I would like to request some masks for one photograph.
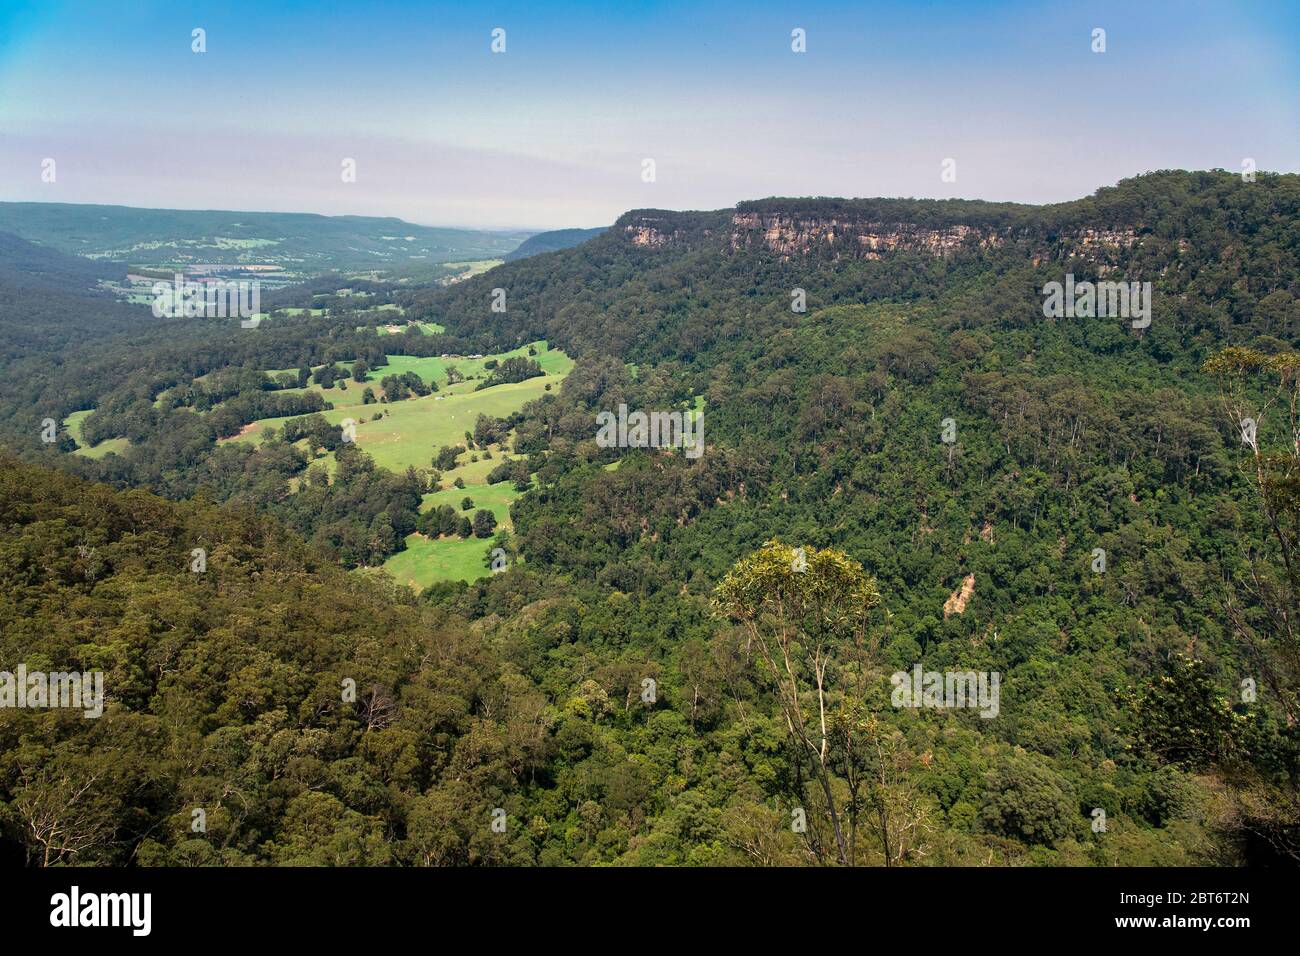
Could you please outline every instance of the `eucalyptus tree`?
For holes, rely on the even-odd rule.
[[[856,862],[858,825],[869,806],[882,807],[884,803],[863,798],[862,789],[875,745],[869,739],[881,729],[864,711],[865,686],[876,645],[869,633],[870,612],[881,603],[877,585],[856,560],[835,549],[796,548],[772,540],[736,563],[714,590],[713,606],[717,614],[738,623],[746,635],[745,654],[754,654],[774,692],[801,770],[806,765],[820,790],[833,833],[837,862],[847,866]],[[837,794],[840,775],[847,783],[844,798]],[[825,852],[810,834],[819,857]]]

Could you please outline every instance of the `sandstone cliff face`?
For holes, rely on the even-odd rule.
[[[882,254],[900,250],[913,250],[937,257],[946,256],[960,249],[997,246],[1006,238],[993,231],[960,224],[941,229],[926,229],[903,223],[892,224],[835,218],[804,218],[780,214],[738,213],[732,219],[731,247],[736,250],[761,244],[785,258],[806,255],[813,252],[827,252],[837,257],[880,259]]]
[[[657,247],[676,242],[686,241],[698,237],[709,237],[713,234],[710,228],[692,228],[687,224],[670,215],[656,215],[630,214],[624,217],[623,232],[634,245],[645,247]]]
[[[728,228],[720,230],[732,252],[763,249],[786,260],[812,255],[834,259],[877,259],[901,251],[911,251],[941,259],[958,253],[995,248],[1014,241],[1028,242],[1034,262],[1074,257],[1106,262],[1139,241],[1135,231],[1086,228],[1055,236],[1029,235],[1022,229],[956,223],[935,228],[904,222],[887,222],[849,216],[804,216],[782,212],[739,211],[730,216]],[[678,221],[672,213],[629,215],[622,224],[624,235],[636,246],[654,248],[716,236],[713,230]]]
[[[971,572],[964,579],[960,587],[952,593],[945,603],[943,609],[945,619],[955,615],[962,615],[975,592],[975,575]]]
[[[673,236],[672,232],[662,232],[656,223],[663,221],[645,219],[638,223],[625,226],[625,231],[633,244],[639,246],[661,246],[669,242]]]
[[[1133,245],[1138,240],[1133,229],[1117,230],[1100,230],[1088,228],[1081,230],[1070,237],[1078,248],[1082,250],[1100,249],[1111,252]]]

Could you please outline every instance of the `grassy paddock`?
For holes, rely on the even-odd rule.
[[[100,459],[111,453],[121,453],[131,446],[127,438],[108,438],[92,447],[86,447],[82,435],[82,423],[95,410],[91,409],[72,413],[64,421],[64,427],[79,446],[74,453],[92,459]]]

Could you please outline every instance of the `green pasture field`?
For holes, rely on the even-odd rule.
[[[349,380],[347,390],[311,385],[285,392],[315,391],[336,407],[320,414],[336,425],[349,418],[356,422],[356,442],[379,466],[398,473],[410,466],[427,469],[440,446],[465,444],[465,431],[472,431],[479,413],[502,418],[557,387],[573,366],[571,358],[542,341],[534,343],[535,359],[547,374],[541,377],[475,391],[475,387],[491,373],[484,367],[491,358],[499,362],[514,355],[528,357],[528,346],[476,359],[390,355],[386,365],[371,370],[365,384]],[[491,539],[449,537],[431,540],[415,533],[406,539],[406,549],[391,557],[382,567],[397,581],[420,590],[442,580],[474,580],[490,573],[483,559],[491,545]],[[511,530],[509,507],[519,495],[510,481],[487,485],[486,474],[511,457],[493,445],[490,460],[481,448],[461,454],[454,469],[442,473],[441,489],[423,496],[421,511],[447,503],[461,513],[460,503],[468,496],[475,503],[465,516],[483,508],[492,511],[501,530]],[[381,396],[380,382],[386,375],[414,373],[427,383],[437,383],[439,391],[428,396],[387,403],[362,404],[364,391],[368,386]],[[289,418],[274,418],[253,423],[240,435],[226,441],[260,442],[269,427],[280,428]],[[315,462],[333,472],[336,462],[332,453],[320,456]],[[448,385],[447,371],[454,366],[468,379]],[[462,489],[452,485],[458,477],[467,485]],[[289,368],[269,373],[297,371]]]
[[[490,571],[485,560],[493,545],[491,538],[446,538],[430,540],[415,532],[405,539],[406,549],[390,557],[383,566],[383,570],[398,583],[420,591],[439,581],[458,580],[469,582],[488,575]]]
[[[427,467],[440,446],[463,443],[465,430],[472,431],[479,413],[502,418],[545,394],[547,384],[555,388],[572,367],[572,361],[562,352],[548,348],[544,342],[538,342],[536,359],[548,374],[521,382],[500,385],[474,392],[475,379],[449,387],[446,383],[446,367],[454,365],[467,375],[488,375],[483,366],[490,357],[500,360],[513,355],[527,355],[527,347],[475,360],[390,355],[388,364],[370,371],[368,383],[349,382],[346,392],[338,388],[324,389],[314,385],[285,392],[315,390],[336,407],[320,414],[336,425],[351,417],[356,423],[356,443],[374,458],[377,465],[398,472],[410,466]],[[380,395],[379,381],[387,375],[414,372],[426,382],[438,381],[441,391],[428,396],[389,403],[362,404],[364,389],[368,386]],[[268,427],[281,427],[291,416],[254,422],[240,435],[228,441],[261,442],[261,433]]]
[[[111,453],[121,453],[131,446],[127,438],[108,438],[92,447],[86,447],[82,435],[82,422],[95,410],[91,409],[72,413],[65,419],[63,424],[78,446],[74,453],[92,459],[100,459]]]

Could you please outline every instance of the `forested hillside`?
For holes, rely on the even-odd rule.
[[[505,261],[513,261],[546,252],[573,247],[599,235],[605,231],[605,227],[589,229],[568,229],[548,231],[531,236],[504,257]]]
[[[11,234],[0,232],[0,366],[39,354],[65,348],[75,341],[82,343],[145,324],[149,310],[118,303],[100,282],[123,279],[126,266],[109,262],[98,262],[72,255],[66,255]]]
[[[1016,865],[1293,864],[1300,855],[1297,598],[1300,586],[1296,347],[1300,342],[1300,176],[1159,172],[1056,206],[893,200],[765,199],[714,212],[634,211],[585,244],[509,263],[453,286],[383,289],[412,325],[382,336],[386,314],[355,301],[255,329],[182,321],[25,357],[23,381],[0,375],[3,439],[31,465],[6,458],[0,509],[6,658],[105,671],[110,705],[102,720],[29,712],[0,714],[5,843],[34,862]],[[509,569],[416,593],[343,570],[382,558],[415,520],[428,476],[385,472],[329,429],[255,446],[220,440],[277,401],[304,402],[296,375],[408,357],[507,352],[543,339],[577,359],[564,381],[518,412],[467,431],[468,447],[505,447],[525,462],[510,531],[482,544],[506,552]],[[621,407],[703,411],[703,455],[598,443],[596,415]],[[1067,277],[1152,284],[1150,324],[1119,317],[1046,318],[1043,288]],[[921,670],[1000,675],[997,714],[898,706],[890,675]],[[40,421],[91,409],[82,434],[130,443],[95,461],[40,441]],[[87,837],[53,846],[40,821],[54,818]],[[309,471],[313,455],[334,443],[334,480]],[[77,795],[66,781],[84,768],[104,783]],[[189,572],[187,555],[206,549],[207,572]],[[190,830],[192,809],[207,809],[207,834]]]

